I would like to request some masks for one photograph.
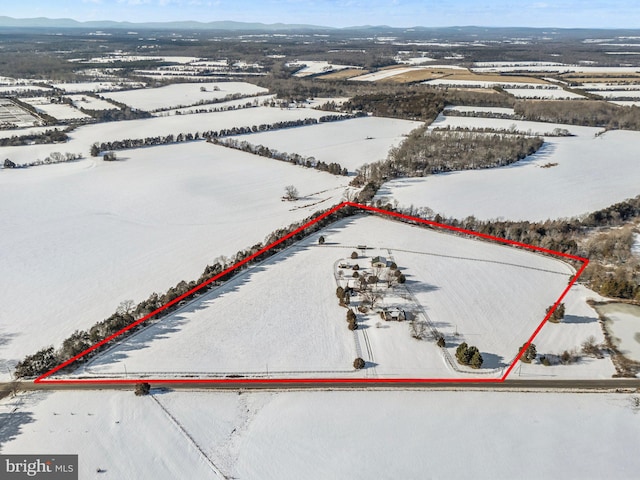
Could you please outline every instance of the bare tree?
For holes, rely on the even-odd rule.
[[[122,315],[130,314],[133,311],[134,307],[134,301],[129,299],[129,300],[122,301],[117,308],[116,312]]]
[[[414,320],[410,322],[411,328],[411,336],[416,339],[421,340],[424,338],[426,330],[426,324],[423,322]]]
[[[364,303],[369,304],[370,308],[374,308],[377,303],[382,300],[382,296],[379,294],[371,290],[368,290],[360,293]]]
[[[293,201],[297,200],[299,197],[299,193],[296,187],[292,185],[289,185],[285,187],[285,195],[284,197],[286,200]]]

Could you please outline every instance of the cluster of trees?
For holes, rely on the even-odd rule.
[[[309,168],[313,168],[322,171],[328,172],[335,175],[348,175],[348,170],[337,163],[326,163],[322,161],[318,161],[313,157],[304,157],[296,153],[291,154],[286,152],[282,152],[260,145],[254,145],[246,141],[240,141],[231,138],[221,139],[215,138],[211,141],[215,144],[265,157],[290,163]]]
[[[358,111],[371,112],[374,116],[379,116],[399,118],[422,121],[431,123],[445,107],[446,100],[445,95],[442,91],[436,90],[430,90],[426,91],[411,91],[401,95],[381,93],[362,95],[358,95],[352,98],[343,104],[344,111]]]
[[[391,149],[386,160],[364,165],[358,170],[358,174],[351,184],[362,186],[369,182],[377,184],[390,179],[405,176],[415,177],[450,171],[504,166],[522,159],[538,150],[543,144],[543,138],[506,134],[488,134],[466,131],[427,132],[427,127],[423,126],[413,131],[400,146]]]
[[[92,117],[96,122],[105,122],[129,120],[149,118],[152,116],[149,113],[141,110],[135,110],[125,106],[121,108],[117,108],[106,110],[96,110],[79,107],[80,111]]]
[[[9,146],[22,146],[35,143],[36,144],[46,144],[67,142],[68,137],[65,131],[57,130],[47,130],[40,134],[33,134],[18,136],[14,136],[7,138],[0,138],[0,147]]]
[[[527,363],[531,363],[536,358],[537,354],[537,350],[535,344],[532,343],[527,347],[526,343],[521,346],[520,353],[526,346],[526,349],[520,359],[523,362]]]
[[[551,101],[517,101],[514,108],[516,114],[528,120],[600,127],[611,129],[619,129],[640,130],[640,108],[633,106],[629,107],[616,105],[605,101],[581,100],[555,100]]]
[[[257,263],[279,252],[296,242],[338,220],[354,214],[356,210],[351,207],[346,207],[328,215],[323,211],[317,212],[309,217],[273,232],[265,238],[264,245],[278,244],[256,256],[263,248],[263,244],[257,244],[248,249],[239,251],[231,258],[219,257],[211,265],[207,265],[199,278],[190,282],[182,281],[170,288],[163,294],[153,293],[146,299],[135,305],[133,301],[123,302],[111,316],[95,324],[87,331],[77,330],[66,339],[58,350],[51,346],[46,347],[34,354],[28,356],[17,365],[14,374],[16,378],[31,377],[43,374],[60,364],[87,350],[90,346],[103,341],[126,327],[132,327],[110,343],[109,341],[82,357],[81,361],[86,361],[105,349],[115,341],[119,341],[137,331],[142,326],[141,319],[170,303],[170,305],[151,317],[155,320],[162,318],[175,310],[180,300],[187,300],[227,281],[252,264]],[[300,227],[318,218],[322,217],[303,231],[298,231]],[[233,265],[246,260],[253,257],[241,266],[227,272]],[[185,296],[189,292],[200,285],[199,289]],[[211,279],[223,273],[215,281]]]
[[[59,152],[52,152],[49,156],[45,157],[43,161],[39,159],[34,161],[22,164],[17,164],[9,159],[5,159],[3,164],[4,168],[25,168],[35,166],[53,164],[66,162],[78,160],[82,158],[82,154],[78,153],[76,154],[68,152],[63,154]]]
[[[559,323],[563,320],[565,313],[565,307],[564,303],[560,303],[550,316],[548,321],[555,323]],[[546,310],[547,315],[553,308],[553,306],[549,306]]]
[[[464,342],[458,346],[456,350],[456,358],[460,364],[470,366],[477,369],[481,368],[483,362],[483,358],[476,346],[468,346],[466,342]]]
[[[346,318],[348,323],[348,329],[352,331],[358,329],[357,318],[355,313],[352,309],[348,309],[347,312]]]

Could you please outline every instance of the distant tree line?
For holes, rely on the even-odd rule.
[[[22,146],[32,144],[46,144],[67,142],[68,138],[66,133],[69,129],[65,130],[46,130],[45,132],[38,134],[30,134],[18,136],[14,136],[7,138],[0,138],[0,147],[9,146]]]
[[[210,100],[204,99],[191,104],[183,105],[173,105],[169,107],[163,107],[151,110],[148,112],[160,112],[182,108],[195,107],[195,106],[210,105],[236,100],[244,98],[251,98],[256,101],[255,96],[262,96],[269,95],[269,92],[263,92],[250,95],[240,93],[236,93],[228,94],[224,97],[220,98],[208,99]]]
[[[514,108],[516,114],[528,120],[598,127],[610,129],[617,129],[640,130],[640,108],[633,106],[620,106],[604,101],[582,100],[550,100],[546,101],[517,101]]]
[[[158,320],[179,308],[177,299],[199,285],[209,280],[234,265],[256,254],[266,245],[279,241],[279,243],[243,265],[227,273],[215,281],[209,283],[181,300],[188,301],[226,282],[245,269],[272,256],[295,243],[329,225],[356,212],[353,207],[345,207],[317,221],[305,229],[291,235],[303,225],[325,214],[327,210],[317,212],[303,220],[272,232],[265,239],[264,243],[257,244],[247,249],[239,251],[231,258],[218,257],[211,265],[207,265],[199,278],[190,282],[182,281],[167,290],[164,294],[154,293],[136,305],[131,301],[122,303],[114,314],[92,326],[88,331],[77,330],[64,340],[58,350],[49,345],[32,355],[28,355],[16,366],[14,374],[16,378],[31,377],[41,375],[70,359],[155,311],[170,302],[174,303],[142,324],[138,324],[115,339],[102,345],[83,357],[81,361],[85,362],[115,343],[129,336],[152,322]]]
[[[17,164],[8,158],[4,160],[3,167],[6,169],[24,168],[43,165],[62,163],[78,160],[83,158],[82,154],[78,153],[76,154],[68,152],[63,154],[59,152],[53,152],[42,160],[39,159],[34,161],[21,164]]]
[[[234,127],[229,129],[211,130],[202,132],[171,134],[164,136],[159,136],[136,139],[128,139],[105,142],[97,142],[92,145],[90,154],[97,157],[101,152],[170,144],[203,139],[213,142],[215,138],[247,134],[251,133],[269,131],[306,125],[312,125],[325,122],[338,121],[361,116],[363,114],[355,114],[353,115],[326,115],[319,118],[308,118],[304,119],[275,122],[271,124],[264,124],[242,127]]]
[[[318,161],[313,157],[304,157],[296,153],[291,154],[286,152],[282,152],[260,145],[254,145],[246,141],[241,141],[231,138],[227,138],[223,139],[213,138],[211,143],[261,156],[290,163],[308,168],[312,168],[330,173],[336,175],[348,175],[348,170],[337,163],[332,162],[328,164],[322,161]]]

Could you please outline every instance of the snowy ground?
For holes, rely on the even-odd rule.
[[[188,107],[161,111],[154,114],[154,116],[161,116],[180,115],[191,114],[203,111],[222,111],[228,109],[242,108],[249,104],[256,106],[262,106],[270,102],[275,99],[276,95],[256,95],[234,100],[225,101],[206,105],[199,105]]]
[[[59,120],[68,120],[75,119],[90,118],[90,116],[71,106],[63,103],[52,103],[48,97],[32,97],[20,99],[24,102],[32,106],[39,112],[43,112]]]
[[[60,89],[68,93],[99,92],[117,90],[124,88],[132,88],[143,87],[144,84],[133,82],[122,82],[103,81],[99,82],[87,82],[65,83],[57,83],[51,84],[56,88]]]
[[[0,238],[0,250],[11,254],[3,257],[0,281],[0,362],[12,363],[48,344],[57,345],[77,328],[87,328],[114,312],[120,302],[129,298],[139,301],[155,291],[163,291],[182,280],[196,279],[207,264],[220,255],[229,255],[263,240],[271,231],[308,216],[311,212],[340,202],[348,179],[200,142],[117,152],[122,161],[109,163],[96,159],[18,170],[3,170],[0,174],[0,216],[3,234]],[[295,203],[281,201],[285,185],[294,184],[305,199]]]
[[[297,153],[305,157],[312,156],[318,160],[327,163],[337,162],[343,167],[352,172],[364,164],[385,159],[390,148],[399,144],[410,131],[420,126],[420,122],[395,119],[371,117],[365,117],[342,121],[302,127],[294,129],[244,135],[236,137],[240,141],[244,140],[255,145],[263,145],[286,153]]]
[[[605,98],[621,98],[640,99],[640,90],[623,90],[621,89],[617,90],[611,89],[609,90],[590,90],[589,92],[599,95]]]
[[[268,91],[267,89],[243,82],[221,82],[217,83],[182,83],[169,85],[162,87],[106,93],[102,96],[141,110],[150,111],[167,108],[193,105],[201,101],[218,100],[232,94],[240,94],[249,96]]]
[[[612,303],[606,305],[598,306],[598,310],[607,317],[606,327],[610,333],[614,342],[622,354],[628,358],[640,363],[640,307],[634,305],[618,303]]]
[[[444,108],[445,112],[448,110],[453,110],[461,112],[469,112],[492,113],[508,115],[515,115],[514,108],[498,107],[487,107],[469,106],[465,106],[451,105]]]
[[[565,129],[571,134],[586,138],[592,138],[596,134],[602,132],[603,128],[578,126],[554,123],[491,118],[469,117],[451,116],[439,115],[434,122],[430,125],[430,129],[437,128],[445,128],[449,127],[453,129],[458,128],[478,129],[487,128],[509,132],[536,135],[543,135],[551,134],[556,129]],[[456,107],[457,110],[462,107]],[[478,107],[469,107],[475,109]]]
[[[357,68],[357,67],[346,65],[339,65],[327,62],[328,61],[299,60],[288,65],[304,65],[304,67],[293,75],[296,77],[304,77],[323,73],[327,73],[347,69]]]
[[[539,355],[559,356],[565,351],[575,350],[579,353],[582,347],[582,343],[593,336],[596,345],[604,345],[604,335],[596,311],[587,304],[586,300],[590,299],[601,300],[600,296],[583,286],[575,284],[563,301],[566,308],[565,318],[558,324],[548,322],[534,340]],[[538,360],[529,364],[520,362],[511,374],[511,378],[538,378],[542,379],[565,378],[611,378],[616,372],[609,356],[604,353],[604,358],[599,359],[583,355],[576,364],[544,366]]]
[[[547,138],[546,143],[538,153],[504,168],[456,172],[420,178],[397,179],[384,184],[378,194],[379,198],[397,200],[401,206],[428,206],[438,213],[457,218],[464,218],[472,214],[481,219],[537,220],[571,217],[601,209],[639,194],[640,166],[636,160],[636,154],[640,140],[640,133],[628,131],[610,131],[597,137],[587,136]],[[466,120],[460,117],[446,117],[457,120]],[[541,167],[556,163],[549,168]]]
[[[78,108],[82,108],[92,110],[108,110],[119,109],[119,107],[114,104],[107,101],[90,96],[88,95],[77,94],[73,95],[67,95],[72,100],[75,107]]]
[[[248,271],[221,288],[210,292],[93,360],[77,375],[124,375],[124,364],[129,375],[151,373],[158,377],[188,374],[221,374],[272,375],[278,377],[363,375],[372,377],[448,378],[490,373],[497,378],[543,319],[545,308],[558,298],[573,270],[563,262],[497,244],[462,238],[370,216],[361,216],[343,220],[323,231],[327,245],[317,245],[317,233],[258,267]],[[356,332],[358,347],[345,321],[346,310],[338,306],[335,294],[334,263],[347,257],[362,244],[375,248],[358,261],[363,272],[375,254],[385,253],[396,262],[407,277],[406,286],[422,306],[435,328],[445,336],[450,354],[464,341],[479,348],[486,361],[481,370],[462,372],[448,364],[433,340],[417,340],[411,337],[409,322],[386,322],[377,329],[378,318],[367,319]],[[357,355],[369,362],[363,371],[355,373],[350,366]],[[307,282],[313,278],[313,289]]]
[[[176,478],[228,478],[293,479],[450,478],[468,470],[478,479],[549,478],[584,479],[606,478],[635,479],[640,463],[636,450],[640,437],[640,415],[634,404],[635,394],[573,394],[532,392],[418,391],[216,393],[212,392],[158,392],[151,397],[136,398],[132,392],[82,391],[76,392],[34,393],[3,401],[0,412],[0,443],[3,454],[37,454],[53,451],[79,454],[80,478],[95,478],[98,467],[105,471],[98,478],[130,480],[152,478],[172,480]],[[374,455],[358,455],[358,449],[369,449]],[[460,432],[473,439],[461,443]]]
[[[518,98],[548,99],[584,99],[585,97],[576,93],[567,91],[558,87],[556,88],[535,89],[527,88],[506,88],[505,91],[510,94]]]
[[[0,151],[3,158],[9,158],[16,163],[27,163],[39,158],[43,159],[52,152],[64,152],[81,153],[88,156],[92,143],[127,139],[164,136],[171,134],[202,132],[206,130],[212,130],[231,129],[235,127],[249,127],[256,125],[309,118],[319,118],[327,113],[311,109],[285,109],[264,107],[230,111],[185,115],[103,123],[95,125],[89,125],[78,128],[69,134],[70,140],[64,144],[23,146],[19,147],[3,147]]]

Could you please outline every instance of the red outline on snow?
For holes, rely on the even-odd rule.
[[[589,263],[588,259],[518,242],[402,214],[351,202],[343,202],[255,253],[211,278],[131,324],[94,345],[35,379],[33,383],[62,384],[133,384],[143,382],[162,384],[180,383],[205,384],[286,384],[290,385],[327,384],[368,384],[419,383],[499,383],[504,382],[522,356]],[[190,296],[209,284],[247,263],[269,250],[335,212],[347,206],[382,214],[432,226],[433,227],[474,236],[543,253],[578,261],[583,263],[549,311],[530,337],[518,355],[500,378],[364,378],[227,378],[205,379],[51,379],[45,379],[101,346],[113,340],[127,331],[148,320],[164,310]]]

